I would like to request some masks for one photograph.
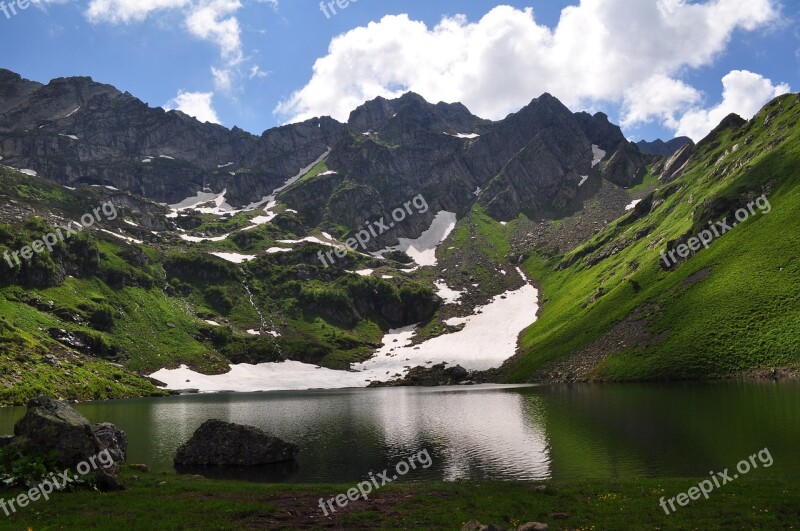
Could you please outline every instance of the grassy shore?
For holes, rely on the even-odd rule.
[[[321,497],[327,499],[345,492],[355,485],[267,485],[125,471],[123,475],[128,490],[105,494],[86,490],[57,494],[48,501],[39,501],[8,517],[0,512],[0,529],[19,530],[89,529],[132,530],[148,529],[171,530],[315,529],[320,528],[366,529],[459,529],[471,519],[509,529],[530,521],[544,522],[554,530],[707,529],[800,529],[800,482],[741,478],[711,493],[709,500],[693,501],[668,517],[658,504],[661,497],[672,497],[696,485],[701,478],[647,479],[532,483],[507,482],[407,483],[383,487],[366,501],[353,502],[330,517],[324,516],[318,504]],[[12,499],[19,491],[0,490],[0,498]]]

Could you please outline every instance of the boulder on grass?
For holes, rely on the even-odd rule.
[[[234,424],[218,420],[208,420],[194,434],[190,440],[178,449],[174,461],[176,466],[256,466],[290,461],[294,460],[300,449],[294,444],[286,442],[266,432],[254,427]]]
[[[40,395],[28,402],[26,415],[16,423],[14,430],[15,436],[9,445],[28,455],[54,455],[57,463],[61,467],[75,471],[81,463],[91,464],[93,458],[97,469],[92,471],[101,490],[118,490],[122,488],[117,478],[118,464],[126,459],[127,449],[127,436],[113,424],[93,425],[86,419],[67,404]],[[115,462],[106,468],[97,456],[106,450]]]

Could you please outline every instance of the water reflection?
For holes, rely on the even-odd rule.
[[[645,385],[585,385],[530,387],[485,386],[423,389],[419,388],[363,389],[243,394],[203,395],[82,404],[77,408],[92,421],[112,421],[129,434],[129,461],[149,464],[156,471],[172,471],[172,459],[178,446],[187,440],[206,419],[214,418],[256,426],[301,446],[296,467],[269,467],[237,472],[237,477],[252,480],[304,482],[353,482],[388,468],[426,448],[434,463],[429,469],[416,468],[404,480],[515,479],[519,480],[609,478],[624,476],[705,476],[709,470],[730,467],[743,458],[768,446],[778,466],[769,469],[769,474],[790,476],[800,474],[800,457],[796,451],[800,436],[800,383],[723,383],[707,384]],[[10,433],[23,408],[0,409],[0,432]],[[202,474],[212,476],[230,473],[222,470]]]

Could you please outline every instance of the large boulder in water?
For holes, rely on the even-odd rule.
[[[196,431],[190,440],[178,449],[174,462],[176,466],[256,466],[290,461],[294,460],[300,449],[294,444],[286,442],[266,432],[254,427],[234,424],[218,420],[208,420]]]
[[[28,402],[26,415],[16,423],[14,430],[15,435],[10,445],[29,455],[53,455],[58,465],[65,469],[78,470],[78,465],[96,463],[92,468],[100,490],[116,490],[122,488],[117,478],[118,464],[126,459],[127,447],[127,438],[125,433],[112,424],[102,424],[94,425],[67,404],[40,395]],[[115,463],[106,466],[108,459],[99,459],[98,456],[106,450]]]

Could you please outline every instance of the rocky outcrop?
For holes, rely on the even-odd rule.
[[[472,114],[464,105],[459,103],[449,104],[441,102],[433,105],[417,94],[410,92],[394,100],[387,100],[380,97],[364,104],[351,113],[348,124],[354,132],[365,134],[377,134],[382,139],[391,144],[406,144],[423,139],[428,135],[440,136],[444,134],[479,134],[491,123]]]
[[[584,112],[578,112],[575,116],[584,132],[591,142],[599,147],[608,153],[613,153],[626,139],[619,126],[612,124],[609,120],[607,115],[603,113],[597,113],[594,115]]]
[[[90,463],[106,450],[115,463],[108,467],[98,465],[93,472],[99,488],[103,490],[116,490],[122,488],[117,478],[118,464],[126,460],[127,452],[127,435],[112,424],[92,424],[80,414],[66,404],[40,395],[28,403],[28,409],[24,417],[17,422],[14,429],[15,438],[6,444],[30,455],[53,455],[59,467],[76,470],[81,463]]]
[[[619,147],[607,162],[603,164],[602,175],[606,180],[613,183],[626,188],[633,186],[641,179],[646,169],[647,159],[639,150],[635,144],[625,141]]]
[[[666,184],[674,181],[680,177],[684,172],[695,150],[694,143],[686,145],[680,149],[666,161],[659,177],[661,182]]]
[[[414,386],[431,387],[457,385],[469,382],[470,374],[468,371],[459,365],[448,367],[446,363],[442,363],[428,367],[417,367],[411,368],[403,378],[384,382],[371,382],[369,387],[391,387]]]
[[[196,431],[190,440],[178,449],[174,461],[176,466],[254,466],[291,461],[299,454],[299,448],[255,427],[239,425],[217,420],[208,420]]]

